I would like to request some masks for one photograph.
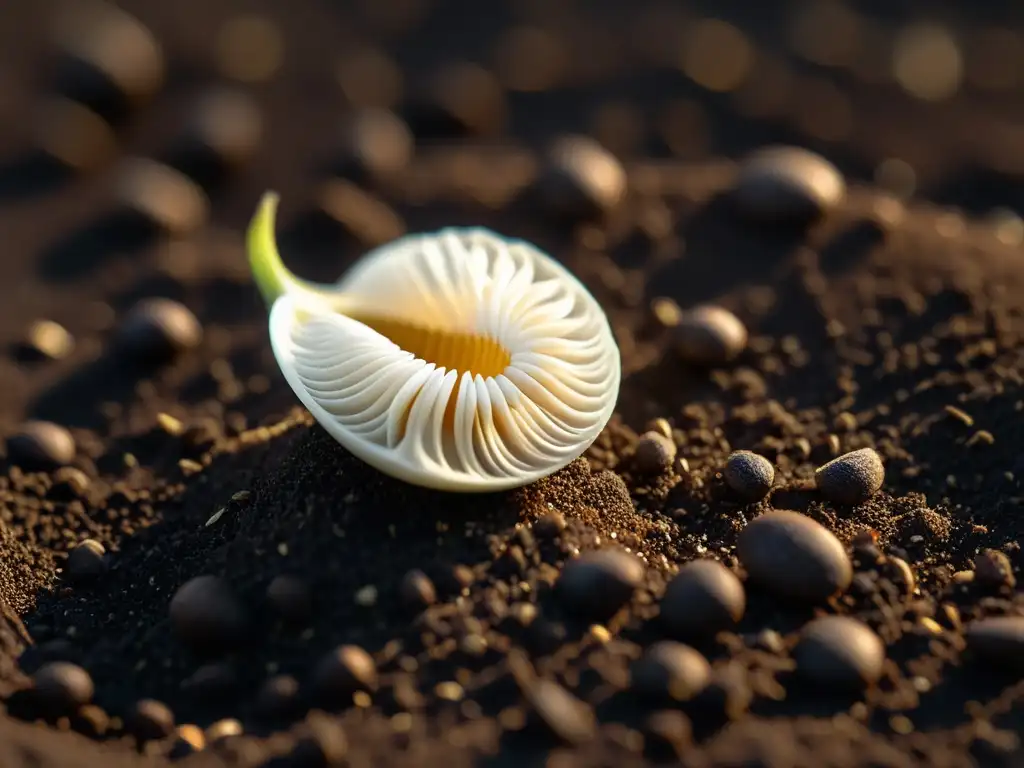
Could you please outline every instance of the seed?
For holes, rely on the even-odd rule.
[[[735,358],[746,348],[749,333],[743,323],[732,313],[722,307],[714,306],[700,306],[683,313],[678,324],[672,330],[672,339],[677,352],[685,362],[700,365],[715,365],[729,362]]]
[[[145,299],[137,304],[126,317],[119,332],[119,344],[126,351],[141,358],[152,359],[164,359],[198,346],[203,337],[203,329],[195,315],[186,307],[178,302],[162,298]]]
[[[860,504],[867,500],[880,489],[884,480],[884,467],[878,453],[870,448],[864,448],[840,456],[817,469],[815,473],[816,485],[825,497],[837,503],[851,505]]]
[[[540,194],[550,211],[557,215],[571,219],[586,219],[601,216],[617,206],[624,196],[626,187],[626,174],[620,162],[599,144],[591,139],[583,136],[567,136],[556,141],[549,150],[546,167],[539,181]]]
[[[746,501],[759,501],[769,494],[774,482],[775,471],[771,462],[766,458],[758,454],[746,450],[733,452],[728,458],[724,473],[724,477],[727,483],[734,492]]]
[[[676,445],[671,439],[660,433],[652,431],[646,433],[638,440],[633,459],[634,467],[639,474],[651,476],[663,474],[670,469],[676,456]]]
[[[817,217],[840,202],[845,195],[846,188],[844,179],[836,167],[824,158],[812,152],[797,147],[768,147],[755,152],[746,159],[739,173],[734,191],[734,198],[741,212],[750,219],[763,222],[803,222]]]
[[[27,469],[50,468],[67,464],[73,460],[76,452],[76,445],[74,439],[66,429],[51,422],[32,421],[24,423],[19,431],[7,440],[7,450],[9,459]]]

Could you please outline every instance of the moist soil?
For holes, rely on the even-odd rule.
[[[76,476],[5,464],[0,481],[0,764],[7,766],[274,765],[629,766],[665,759],[688,765],[1023,765],[1024,685],[1007,664],[966,649],[964,626],[977,619],[1024,612],[1020,590],[966,576],[983,550],[998,550],[1021,570],[1024,323],[1020,238],[986,217],[988,209],[1020,200],[992,127],[1012,119],[1015,100],[965,88],[943,103],[924,105],[849,63],[827,72],[796,57],[782,20],[696,3],[684,14],[643,4],[497,5],[392,2],[346,6],[294,0],[286,14],[263,2],[283,39],[284,61],[272,78],[243,86],[257,102],[265,130],[251,161],[208,188],[210,221],[187,235],[124,239],[117,226],[96,227],[112,206],[117,165],[53,180],[26,159],[31,112],[45,96],[54,55],[45,34],[52,12],[42,3],[9,3],[0,13],[4,72],[0,85],[3,134],[0,301],[0,418],[8,435],[30,417],[64,424],[77,439]],[[448,495],[407,486],[370,468],[338,446],[295,402],[269,351],[265,310],[248,275],[241,232],[265,188],[282,192],[281,247],[288,264],[305,277],[330,280],[368,248],[401,233],[466,223],[529,239],[572,268],[605,307],[622,352],[623,379],[616,416],[586,455],[546,480],[504,495]],[[665,634],[657,605],[676,568],[695,558],[714,557],[743,575],[734,544],[746,522],[773,508],[803,512],[834,532],[852,554],[852,588],[818,606],[798,606],[748,584],[746,612],[737,627],[693,644],[712,663],[711,684],[690,703],[651,703],[632,690],[629,666]],[[418,140],[414,157],[384,179],[348,188],[341,216],[315,210],[316,192],[349,106],[336,78],[342,51],[374,40],[406,91],[404,100],[380,86],[370,98],[397,108],[415,101],[421,75],[460,58],[491,65],[520,23],[554,30],[562,79],[474,104],[483,121],[437,120],[438,104],[403,109]],[[157,157],[188,121],[190,95],[228,80],[218,69],[214,30],[232,14],[229,2],[127,3],[165,47],[168,82],[152,102],[116,127],[119,155]],[[783,140],[821,150],[848,175],[847,198],[808,228],[751,224],[731,205],[728,194],[744,151]],[[534,192],[545,141],[560,132],[589,132],[617,151],[627,171],[627,199],[606,217],[585,223],[554,217]],[[797,675],[792,652],[802,626],[815,616],[839,613],[867,622],[885,643],[887,660],[879,683],[853,692]],[[729,19],[763,60],[745,92],[711,93],[679,72],[671,44],[701,15]],[[751,331],[746,351],[728,365],[695,368],[679,358],[647,308],[660,295],[686,306],[714,302],[735,312]],[[116,350],[112,328],[136,300],[153,295],[182,300],[204,324],[203,343],[164,365],[132,363]],[[646,575],[628,603],[599,621],[579,616],[556,584],[566,561],[607,547],[626,548],[646,562]],[[173,630],[167,606],[182,583],[211,573],[225,579],[244,607],[245,631],[214,653],[189,648]],[[814,491],[813,470],[840,453],[873,446],[886,464],[884,488],[862,505],[837,507]],[[32,704],[30,675],[54,659],[79,663],[94,679],[94,702],[68,717],[45,717]],[[319,706],[313,697],[320,658],[342,644],[371,653],[377,679],[340,705]],[[738,502],[721,479],[726,456],[739,449],[759,452],[776,465],[775,490],[755,505]],[[631,461],[638,437],[655,418],[667,420],[679,453],[670,470],[652,477]],[[138,747],[125,722],[139,699],[156,699],[172,709],[179,734]],[[72,353],[59,361],[30,358],[21,342],[35,319],[57,320],[76,338]],[[904,157],[916,170],[917,194],[904,204],[870,181],[872,169],[888,157]],[[309,610],[287,623],[271,609],[267,586],[283,574],[304,584]],[[66,554],[85,537],[104,544],[107,568],[88,580],[70,578]],[[409,605],[409,572],[421,570],[435,594],[418,607]],[[270,708],[267,680],[293,678],[299,691]],[[853,18],[896,30],[895,9],[869,18],[866,4],[849,6]],[[235,719],[242,733],[216,738]]]

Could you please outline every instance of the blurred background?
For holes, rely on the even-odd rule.
[[[565,134],[588,134],[630,170],[652,161],[695,163],[722,157],[734,159],[766,143],[795,143],[825,154],[853,181],[877,184],[899,199],[915,197],[977,215],[1010,245],[1024,241],[1024,5],[1012,2],[957,3],[884,0],[697,1],[583,0],[127,0],[123,2],[3,0],[0,14],[0,343],[22,340],[28,317],[52,318],[83,339],[111,324],[115,313],[143,295],[168,295],[186,301],[208,324],[249,325],[256,340],[262,309],[248,281],[240,234],[264,189],[275,188],[283,195],[282,249],[309,278],[334,279],[346,259],[406,231],[463,223],[492,225],[510,235],[535,236],[532,214],[509,203],[543,169],[545,147]],[[37,390],[60,382],[68,366],[28,373],[12,361],[0,362],[8,413],[19,413]],[[64,388],[34,412],[47,418],[79,419]],[[79,362],[96,352],[78,347]]]

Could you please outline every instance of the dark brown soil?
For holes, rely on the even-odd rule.
[[[995,2],[954,21],[965,49],[963,87],[940,103],[919,102],[875,70],[884,58],[867,43],[827,68],[799,57],[790,11],[753,3],[616,3],[322,2],[244,3],[274,20],[283,42],[282,66],[270,79],[245,86],[263,115],[264,135],[252,159],[207,187],[210,221],[184,236],[141,236],[111,212],[118,164],[63,179],[31,156],[31,116],[52,83],[48,4],[22,0],[0,3],[0,345],[0,420],[7,436],[28,418],[54,421],[72,430],[85,483],[4,463],[0,492],[0,766],[153,766],[176,758],[195,766],[632,766],[666,759],[691,766],[1022,766],[1024,683],[1008,664],[966,648],[965,627],[983,617],[1024,614],[1024,592],[1010,580],[965,576],[985,549],[1004,553],[1020,581],[1024,527],[1024,275],[1020,233],[988,216],[995,206],[1020,211],[1020,89],[1000,88],[997,67],[1021,71],[983,29],[1024,30],[1014,6]],[[624,377],[617,414],[587,455],[548,479],[507,495],[447,495],[405,486],[355,460],[298,408],[268,349],[265,310],[247,272],[241,233],[265,188],[282,193],[281,249],[292,268],[311,279],[332,279],[369,247],[403,233],[466,223],[529,239],[569,265],[605,307],[621,347]],[[665,635],[657,606],[676,568],[697,557],[716,557],[740,574],[735,539],[748,521],[771,508],[801,511],[833,531],[852,554],[851,589],[819,606],[794,606],[748,584],[746,614],[735,629],[693,644],[712,663],[711,684],[691,702],[651,703],[630,686],[630,665]],[[179,3],[124,1],[165,47],[168,81],[155,99],[116,126],[119,156],[163,157],[186,128],[194,95],[231,79],[217,70],[217,29],[238,7],[226,0]],[[770,142],[794,142],[824,153],[848,175],[847,199],[808,229],[748,224],[727,197],[743,152]],[[551,217],[535,191],[547,141],[566,132],[592,134],[620,156],[629,175],[626,201],[606,218],[584,224]],[[380,180],[333,188],[343,205],[333,218],[315,208],[323,170],[342,154],[347,99],[400,110],[418,139],[414,158]],[[792,654],[802,625],[822,614],[852,615],[871,626],[887,646],[882,679],[862,691],[843,691],[798,676]],[[722,304],[746,322],[751,340],[739,359],[712,369],[687,366],[651,324],[650,299]],[[608,546],[629,548],[647,564],[643,585],[603,624],[575,612],[555,584],[566,560]],[[249,623],[226,653],[198,655],[173,632],[167,606],[182,583],[206,573],[223,577],[241,601]],[[129,362],[114,344],[116,324],[140,297],[179,299],[203,322],[204,341],[166,366]],[[679,70],[683,55],[723,32],[696,22],[708,16],[727,20],[756,58],[741,87],[716,94]],[[833,506],[814,491],[813,470],[839,453],[873,446],[887,467],[883,489],[861,506]],[[80,663],[95,681],[95,702],[65,717],[42,717],[29,677],[53,659]],[[334,707],[318,703],[317,663],[340,644],[363,647],[376,661],[377,682]],[[497,71],[504,86],[478,77],[478,96],[457,115],[426,98],[428,77],[463,59]],[[774,462],[777,486],[763,502],[741,505],[721,478],[727,455],[746,448]],[[658,417],[670,422],[680,461],[653,479],[631,462],[637,438]],[[158,699],[172,710],[182,735],[136,748],[128,717],[139,699]],[[905,20],[895,4],[848,3],[845,34],[886,40]],[[24,354],[25,333],[36,319],[59,321],[77,341],[67,358],[43,361]],[[271,610],[267,587],[280,574],[301,579],[311,600],[307,619],[287,624]],[[68,578],[66,553],[85,537],[103,543],[110,568],[89,581]],[[905,206],[875,184],[873,170],[890,157],[912,164],[917,188]],[[510,57],[518,24],[547,29],[546,51]],[[188,748],[184,735],[237,718],[243,733]],[[437,600],[412,607],[407,574],[418,569],[432,582]],[[290,675],[299,692],[269,712],[267,680]],[[380,47],[376,76],[352,74],[352,57],[370,43]],[[161,413],[181,421],[187,434],[169,432]],[[658,721],[675,723],[674,739],[659,737]]]

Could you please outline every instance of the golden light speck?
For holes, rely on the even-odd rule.
[[[900,158],[886,158],[876,168],[874,174],[875,182],[881,187],[899,198],[904,199],[910,198],[916,190],[917,182],[916,173],[910,164]]]
[[[695,23],[686,34],[681,64],[685,74],[703,87],[716,92],[728,92],[740,87],[749,75],[754,58],[754,51],[746,36],[736,27],[717,19],[705,19]]]
[[[494,67],[499,79],[508,90],[523,92],[535,92],[547,90],[557,86],[564,73],[566,65],[565,48],[559,39],[547,30],[530,27],[520,27],[511,30],[503,35],[496,45]]]
[[[267,80],[275,74],[282,64],[284,55],[284,42],[278,26],[270,19],[256,15],[243,15],[229,19],[221,28],[217,37],[216,50],[218,65],[222,73],[228,77],[245,82],[258,82]]]
[[[907,92],[920,99],[930,101],[940,101],[952,97],[960,87],[963,67],[962,56],[957,42],[946,28],[932,24],[918,24],[907,27],[898,35],[894,45],[892,61],[894,77]]]
[[[823,2],[811,2],[801,8],[793,19],[790,34],[792,45],[798,54],[809,61],[820,65],[837,67],[846,66],[856,59],[860,42],[861,20],[854,12],[839,2],[827,0]]]

